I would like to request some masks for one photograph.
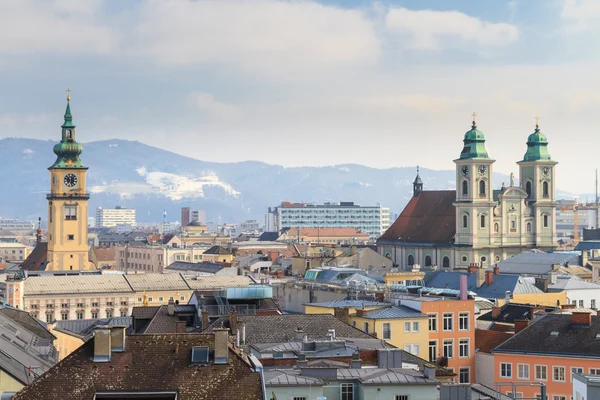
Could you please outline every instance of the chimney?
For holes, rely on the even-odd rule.
[[[297,340],[302,341],[304,337],[304,333],[302,329],[302,328],[299,327],[295,329],[295,340]]]
[[[435,377],[436,370],[437,369],[431,366],[425,365],[423,370],[424,376],[426,379],[431,380],[436,380],[436,375]]]
[[[125,348],[126,332],[127,326],[121,325],[116,325],[111,327],[111,352],[124,352]]]
[[[495,265],[494,265],[493,269],[493,273],[494,275],[498,275],[500,270],[497,264]]]
[[[572,312],[572,325],[575,326],[587,327],[591,326],[592,322],[592,313],[588,312],[581,312],[576,311]]]
[[[485,271],[483,268],[475,267],[476,269],[476,276],[477,288],[480,288],[485,282]]]
[[[574,304],[562,304],[561,307],[561,309],[565,310],[568,309],[576,309],[576,305]]]
[[[327,335],[330,341],[334,341],[336,337],[335,333],[335,329],[328,329],[328,333]]]
[[[546,308],[544,307],[539,307],[535,306],[537,307],[532,307],[530,310],[530,314],[529,318],[532,320],[533,320],[536,312],[539,311],[545,311]]]
[[[468,296],[467,284],[468,276],[466,275],[460,275],[460,300],[467,300]]]
[[[93,362],[109,362],[111,358],[111,328],[106,325],[99,325],[94,328],[94,351]]]
[[[538,277],[540,278],[535,278],[535,286],[539,289],[546,293],[548,290],[548,278],[546,277]]]
[[[215,328],[213,330],[215,338],[214,341],[214,364],[229,364],[229,346],[228,337],[229,329],[225,328]]]
[[[360,353],[357,351],[353,353],[352,356],[349,367],[353,369],[358,369],[362,368],[362,361],[360,358]]]
[[[187,327],[186,321],[176,321],[175,330],[176,333],[186,333],[186,325]]]
[[[468,272],[471,273],[476,273],[478,268],[476,265],[472,264],[471,263],[468,267]]]
[[[502,308],[498,306],[493,306],[491,312],[492,318],[496,319],[500,317]]]
[[[361,309],[356,309],[356,315],[361,317],[366,315],[367,312],[368,311],[363,308],[359,308]]]
[[[229,314],[229,325],[232,332],[235,332],[238,328],[238,316],[236,311],[231,311]]]
[[[347,324],[351,323],[350,322],[349,317],[349,309],[344,307],[338,307],[334,308],[334,316],[338,319]]]
[[[175,309],[174,311],[175,304],[173,300],[174,299],[169,299],[167,307],[168,315],[174,315]]]
[[[383,292],[376,292],[375,295],[375,301],[382,302],[384,302],[385,293]]]
[[[201,310],[201,319],[202,329],[204,330],[208,327],[209,323],[209,314],[207,310]]]
[[[526,320],[515,320],[514,323],[514,333],[517,334],[522,330],[526,328],[529,324],[529,320],[528,320],[524,319]]]
[[[300,368],[306,367],[308,364],[307,360],[306,359],[306,355],[304,354],[299,354],[297,360],[297,367]]]
[[[492,284],[493,280],[493,271],[485,271],[485,278],[486,286],[490,286]]]

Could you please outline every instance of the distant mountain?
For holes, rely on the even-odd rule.
[[[92,217],[97,206],[110,207],[117,205],[136,208],[138,222],[161,222],[163,210],[167,210],[169,221],[180,220],[180,208],[184,206],[206,210],[208,219],[217,222],[239,222],[246,219],[258,219],[262,222],[267,208],[286,200],[298,202],[353,201],[362,205],[382,204],[391,209],[392,213],[399,213],[412,195],[412,185],[415,175],[415,168],[376,169],[354,164],[319,167],[304,167],[290,168],[258,162],[220,163],[200,161],[133,141],[110,140],[86,143],[81,159],[88,167],[88,188],[92,193],[89,212]],[[0,139],[0,159],[4,161],[5,170],[0,185],[0,216],[33,220],[40,216],[45,220],[47,203],[44,195],[49,189],[49,173],[45,170],[56,160],[51,148],[56,142],[31,139]],[[438,171],[421,168],[421,175],[426,189],[449,189],[455,186],[455,171]],[[507,175],[494,174],[495,183],[508,182]]]

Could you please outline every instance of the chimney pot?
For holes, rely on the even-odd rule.
[[[475,267],[476,269],[476,278],[477,288],[480,288],[485,282],[485,269],[477,267]]]
[[[493,269],[493,273],[494,275],[498,275],[500,270],[498,266],[499,265],[494,265]]]
[[[485,274],[485,281],[487,286],[491,285],[493,281],[493,271],[486,271]]]
[[[303,340],[304,336],[304,330],[303,332],[302,328],[298,327],[295,331],[295,339],[300,341]]]
[[[215,336],[214,343],[214,364],[229,364],[229,329],[225,328],[214,328],[213,331]]]
[[[492,312],[492,318],[496,319],[500,317],[501,313],[501,307],[497,306],[493,306],[492,309],[491,314]]]
[[[359,309],[356,309],[356,315],[359,316],[365,316],[367,312],[368,311],[363,308]]]

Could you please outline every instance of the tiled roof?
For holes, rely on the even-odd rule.
[[[453,204],[456,199],[456,193],[453,189],[448,191],[421,191],[416,196],[411,198],[398,218],[380,238],[377,242],[410,243],[434,243],[440,245],[449,245],[453,243],[455,234],[456,212]]]
[[[491,353],[492,349],[498,346],[513,336],[513,333],[502,332],[489,330],[479,329],[475,329],[475,348],[484,353]]]
[[[551,312],[556,310],[556,307],[539,306],[530,304],[508,303],[501,307],[499,318],[492,318],[492,312],[487,313],[478,318],[478,320],[487,321],[496,321],[508,323],[514,323],[515,320],[531,319],[531,309],[541,309],[546,312]]]
[[[355,228],[299,228],[299,233],[297,228],[291,228],[288,234],[291,236],[300,236],[315,237],[319,236],[326,237],[339,237],[343,238],[348,237],[369,237],[368,233],[361,232]]]
[[[116,247],[112,246],[94,246],[91,248],[95,255],[99,262],[100,261],[114,261],[115,259]]]
[[[179,261],[175,261],[165,268],[168,270],[183,271],[192,271],[208,273],[214,274],[222,270],[225,266],[224,264],[214,263],[207,263],[203,262],[199,263]]]
[[[35,381],[10,399],[15,400],[35,399],[40,400],[53,399],[69,400],[92,399],[97,392],[134,391],[158,391],[162,390],[177,391],[178,400],[208,400],[217,399],[254,400],[263,398],[259,372],[253,372],[251,367],[234,352],[229,350],[229,363],[222,365],[199,366],[191,365],[191,354],[193,346],[209,346],[214,352],[214,339],[213,335],[191,334],[164,334],[162,335],[131,335],[126,338],[125,352],[114,352],[110,362],[93,363],[94,341],[90,340]]]
[[[377,306],[389,306],[391,303],[386,303],[374,301],[362,300],[335,300],[331,301],[320,302],[308,303],[304,304],[308,306],[330,308],[357,308]]]
[[[149,291],[182,290],[190,290],[190,288],[183,277],[183,276],[177,273],[165,273],[167,274],[151,273],[148,274],[145,273],[141,274],[129,274],[125,276],[134,291],[138,292]]]
[[[371,338],[373,337],[341,321],[332,315],[328,314],[312,314],[308,315],[300,314],[286,314],[282,315],[252,316],[238,316],[238,326],[246,325],[246,343],[249,345],[257,343],[274,343],[287,342],[294,338],[296,329],[300,328],[310,338],[323,338],[327,337],[329,329],[335,329],[337,337],[352,338]],[[209,326],[209,330],[222,326],[229,327],[229,321],[228,317],[221,317],[214,323]]]
[[[421,318],[427,318],[427,315],[415,310],[405,306],[391,306],[393,307],[388,307],[372,310],[366,312],[366,315],[359,317],[369,319],[388,319]]]
[[[596,338],[600,330],[600,316],[593,315],[591,327],[583,327],[579,325],[572,325],[572,314],[548,314],[536,320],[517,334],[496,348],[495,352],[526,352],[530,354],[547,354],[566,355],[590,358],[600,358],[600,341]]]
[[[137,306],[132,308],[132,317],[136,319],[152,319],[156,314],[161,307],[162,306]]]
[[[168,315],[168,305],[162,305],[153,317],[149,324],[144,328],[142,332],[137,332],[135,333],[154,334],[177,333],[176,328],[176,324],[179,319],[177,315]]]
[[[264,232],[259,236],[258,241],[276,241],[279,237],[280,236],[279,232]]]
[[[195,290],[210,289],[215,289],[233,287],[245,287],[249,286],[252,281],[249,277],[245,276],[202,276],[195,279],[185,279],[190,288]]]
[[[25,294],[29,296],[34,295],[65,294],[92,293],[131,293],[132,289],[123,275],[119,274],[105,274],[101,275],[93,275],[41,276],[29,277],[24,281]]]
[[[33,250],[22,263],[20,266],[20,270],[36,271],[41,270],[45,270],[46,263],[47,259],[47,242],[37,243]]]
[[[206,250],[203,254],[207,254],[230,255],[232,254],[232,252],[225,248],[221,246],[216,245]]]

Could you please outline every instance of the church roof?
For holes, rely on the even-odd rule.
[[[452,244],[455,234],[456,215],[453,203],[456,198],[456,193],[453,189],[444,191],[421,191],[410,200],[398,218],[386,232],[379,238],[378,243],[389,242],[396,242],[427,244]]]
[[[485,140],[483,132],[477,129],[475,122],[474,120],[471,129],[465,133],[464,140],[464,146],[462,151],[460,155],[460,159],[488,159],[489,157],[487,151],[485,147]]]
[[[546,136],[540,131],[539,127],[536,123],[535,131],[528,137],[527,144],[528,147],[525,155],[523,161],[536,161],[543,160],[547,161],[551,160],[551,158],[547,148],[548,142]]]
[[[47,262],[47,254],[48,242],[38,242],[32,251],[22,263],[20,266],[20,270],[36,271],[45,270]]]

